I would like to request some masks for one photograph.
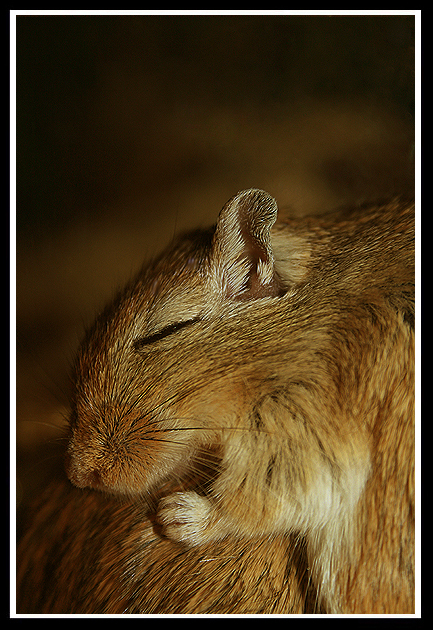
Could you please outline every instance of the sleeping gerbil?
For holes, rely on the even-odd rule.
[[[294,534],[305,538],[311,577],[326,611],[336,613],[414,613],[414,204],[398,201],[334,213],[321,218],[277,219],[277,202],[264,191],[252,189],[237,194],[222,209],[215,228],[185,235],[143,269],[98,317],[84,339],[75,362],[73,399],[66,467],[70,480],[78,487],[107,491],[155,506],[160,535],[187,547],[207,545],[217,541]],[[206,480],[195,485],[190,480],[201,467],[207,469]],[[163,492],[176,482],[178,491]]]

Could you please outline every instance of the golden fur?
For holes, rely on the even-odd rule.
[[[199,547],[190,548],[165,539],[155,532],[147,514],[147,508],[139,501],[131,501],[75,488],[66,480],[57,479],[50,484],[29,515],[29,525],[18,549],[17,613],[77,614],[296,614],[320,612],[309,576],[304,544],[294,536],[238,540],[233,538]]]
[[[397,201],[313,219],[276,221],[277,203],[265,192],[252,189],[238,194],[223,207],[215,230],[188,235],[143,270],[105,310],[88,333],[77,358],[74,375],[75,388],[67,462],[68,475],[75,485],[113,492],[153,506],[158,494],[157,518],[165,537],[196,554],[210,546],[261,548],[255,540],[285,540],[292,535],[304,541],[310,575],[324,610],[339,613],[408,613],[414,611],[413,541],[414,391],[414,205]],[[184,478],[209,465],[204,483],[184,483]],[[180,485],[177,490],[160,491],[174,480]],[[209,468],[210,452],[219,454]]]

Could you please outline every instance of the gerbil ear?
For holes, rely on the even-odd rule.
[[[270,239],[270,230],[276,219],[278,210],[276,202],[269,194],[261,190],[251,189],[239,193],[226,204],[219,215],[213,242],[211,266],[213,277],[217,290],[225,297],[235,300],[252,300],[264,297],[273,297],[283,294],[274,267],[274,259]]]

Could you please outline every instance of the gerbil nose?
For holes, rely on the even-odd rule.
[[[97,488],[103,485],[101,479],[99,472],[96,470],[88,470],[90,471],[81,472],[80,475],[75,475],[73,482],[77,485],[82,488],[86,487]]]
[[[95,469],[86,469],[82,466],[78,465],[68,453],[65,459],[65,466],[68,477],[74,485],[80,488],[84,488],[88,487],[93,488],[99,488],[104,485],[101,478],[99,471]]]

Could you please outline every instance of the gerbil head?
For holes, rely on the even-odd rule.
[[[183,238],[142,271],[98,318],[84,340],[75,362],[73,407],[71,418],[71,434],[67,456],[67,471],[72,482],[81,487],[87,486],[122,493],[140,493],[149,491],[171,476],[181,474],[199,448],[217,443],[222,427],[235,425],[241,407],[249,355],[266,362],[266,345],[263,341],[263,330],[269,326],[269,314],[248,317],[252,304],[259,309],[280,298],[285,291],[275,269],[269,232],[277,216],[277,204],[266,192],[248,189],[231,199],[221,211],[216,227],[212,231],[196,233]],[[263,372],[263,365],[251,368]],[[258,321],[256,332],[251,325]]]

